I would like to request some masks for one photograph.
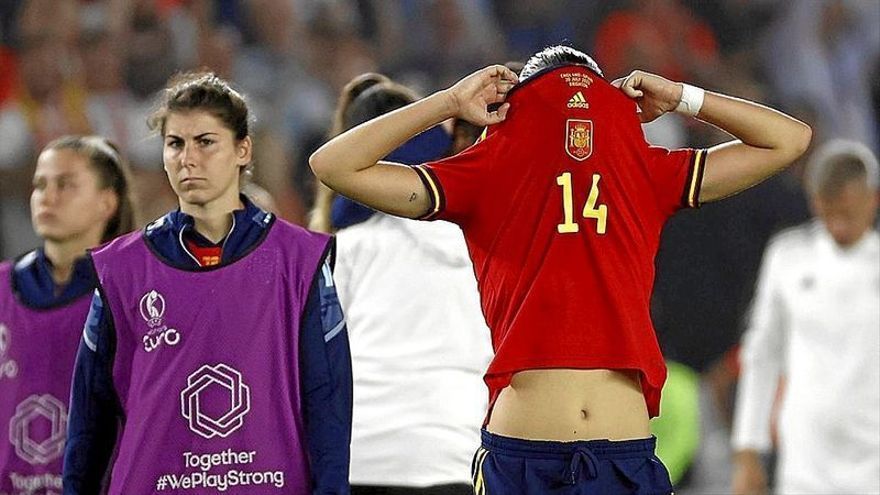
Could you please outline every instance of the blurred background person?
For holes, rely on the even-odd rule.
[[[86,93],[82,81],[75,77],[72,65],[76,59],[70,55],[74,51],[67,26],[76,13],[69,1],[53,6],[43,0],[34,0],[22,6],[20,14],[16,19],[15,79],[11,81],[11,93],[0,109],[0,134],[3,143],[0,147],[0,236],[7,247],[3,253],[7,257],[35,247],[40,241],[32,231],[27,210],[27,194],[37,155],[49,142],[66,134],[89,134],[92,130],[86,112]]]
[[[358,96],[371,87],[377,84],[391,81],[385,75],[369,72],[357,76],[348,82],[340,92],[327,138],[331,139],[344,131],[349,120],[347,114],[352,103]],[[334,226],[331,219],[334,200],[337,196],[335,192],[321,183],[316,181],[314,207],[310,213],[309,228],[321,232],[334,233],[339,226]],[[373,210],[364,209],[368,212]]]
[[[854,494],[880,493],[880,299],[880,240],[875,223],[878,205],[878,182],[880,178],[876,156],[863,144],[850,141],[831,141],[815,151],[807,170],[807,186],[816,220],[773,237],[764,256],[749,327],[743,338],[741,356],[742,376],[738,392],[733,438],[735,452],[733,490],[736,494],[763,493],[768,489],[768,477],[760,456],[771,449],[771,414],[775,398],[779,395],[777,493]],[[776,391],[780,378],[784,378],[784,390]]]
[[[67,408],[76,351],[96,281],[85,255],[87,250],[131,230],[134,222],[127,167],[114,145],[100,136],[67,136],[46,144],[37,161],[30,201],[31,216],[34,228],[42,240],[42,246],[14,260],[0,263],[0,418],[4,439],[0,444],[0,493],[61,493],[61,462],[66,434]]]
[[[853,0],[782,2],[772,24],[768,29],[767,42],[756,51],[767,70],[767,75],[778,92],[779,99],[791,106],[809,107],[818,114],[821,129],[826,138],[847,138],[865,143],[876,151],[878,141],[878,118],[876,105],[865,104],[873,87],[877,86],[876,79],[880,49],[880,28],[877,23],[880,12],[877,2]],[[781,46],[790,47],[780,51]]]
[[[384,214],[337,195],[329,211],[317,211],[313,218],[329,218],[336,231],[338,255],[335,275],[351,338],[354,396],[351,481],[353,495],[417,494],[466,495],[474,492],[468,475],[472,456],[479,443],[479,423],[488,400],[481,378],[492,354],[487,330],[479,306],[473,269],[460,229],[449,223],[423,224]],[[340,132],[417,100],[417,96],[410,90],[374,73],[352,79],[342,94],[334,128]],[[446,156],[454,142],[442,124],[424,132],[394,151],[389,158],[413,165]]]

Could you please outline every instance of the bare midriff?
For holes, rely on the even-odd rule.
[[[606,370],[545,369],[521,371],[513,375],[510,385],[502,390],[493,408],[487,428],[490,432],[505,436],[534,440],[568,441],[601,439],[622,440],[646,438],[650,436],[648,411],[636,371],[622,370]]]

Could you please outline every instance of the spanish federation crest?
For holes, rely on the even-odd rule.
[[[591,120],[569,119],[566,122],[566,140],[565,149],[567,154],[574,159],[578,161],[583,161],[590,157],[592,150],[593,124]]]

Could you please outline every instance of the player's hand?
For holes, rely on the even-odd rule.
[[[629,97],[635,100],[641,110],[639,117],[642,122],[648,122],[652,121],[664,113],[674,111],[681,99],[682,91],[682,85],[653,74],[636,70],[626,77],[613,81],[612,85],[620,89]]]
[[[460,118],[479,126],[484,126],[499,123],[505,119],[510,105],[506,103],[501,104],[496,111],[490,112],[487,107],[492,104],[504,102],[507,94],[518,81],[517,75],[509,69],[501,65],[493,65],[477,71],[462,79],[451,87],[445,90],[450,110],[454,117]]]
[[[753,451],[744,451],[735,453],[732,481],[732,493],[735,495],[765,495],[767,492],[767,477],[762,463],[759,454]]]

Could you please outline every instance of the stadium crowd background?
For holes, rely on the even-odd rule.
[[[811,124],[816,145],[836,136],[862,141],[877,152],[880,63],[880,3],[875,0],[641,0],[104,0],[3,0],[0,4],[0,254],[6,259],[39,245],[30,225],[27,202],[36,154],[50,140],[68,133],[104,134],[119,145],[133,166],[142,225],[173,206],[175,200],[162,170],[160,140],[148,132],[145,122],[155,94],[175,71],[207,67],[235,83],[248,97],[255,112],[257,147],[255,182],[271,192],[283,217],[304,225],[314,197],[314,181],[306,159],[325,140],[339,89],[353,76],[368,71],[382,72],[426,95],[489,63],[520,61],[543,46],[566,41],[594,55],[610,80],[638,68],[714,90],[772,104]],[[810,218],[801,183],[802,164],[729,201],[704,206],[702,213],[682,212],[667,225],[659,258],[653,314],[665,355],[700,373],[701,444],[690,477],[691,486],[718,487],[729,481],[728,436],[736,371],[736,349],[765,243],[774,232]],[[723,137],[673,114],[646,127],[650,142],[671,147],[712,145]]]

